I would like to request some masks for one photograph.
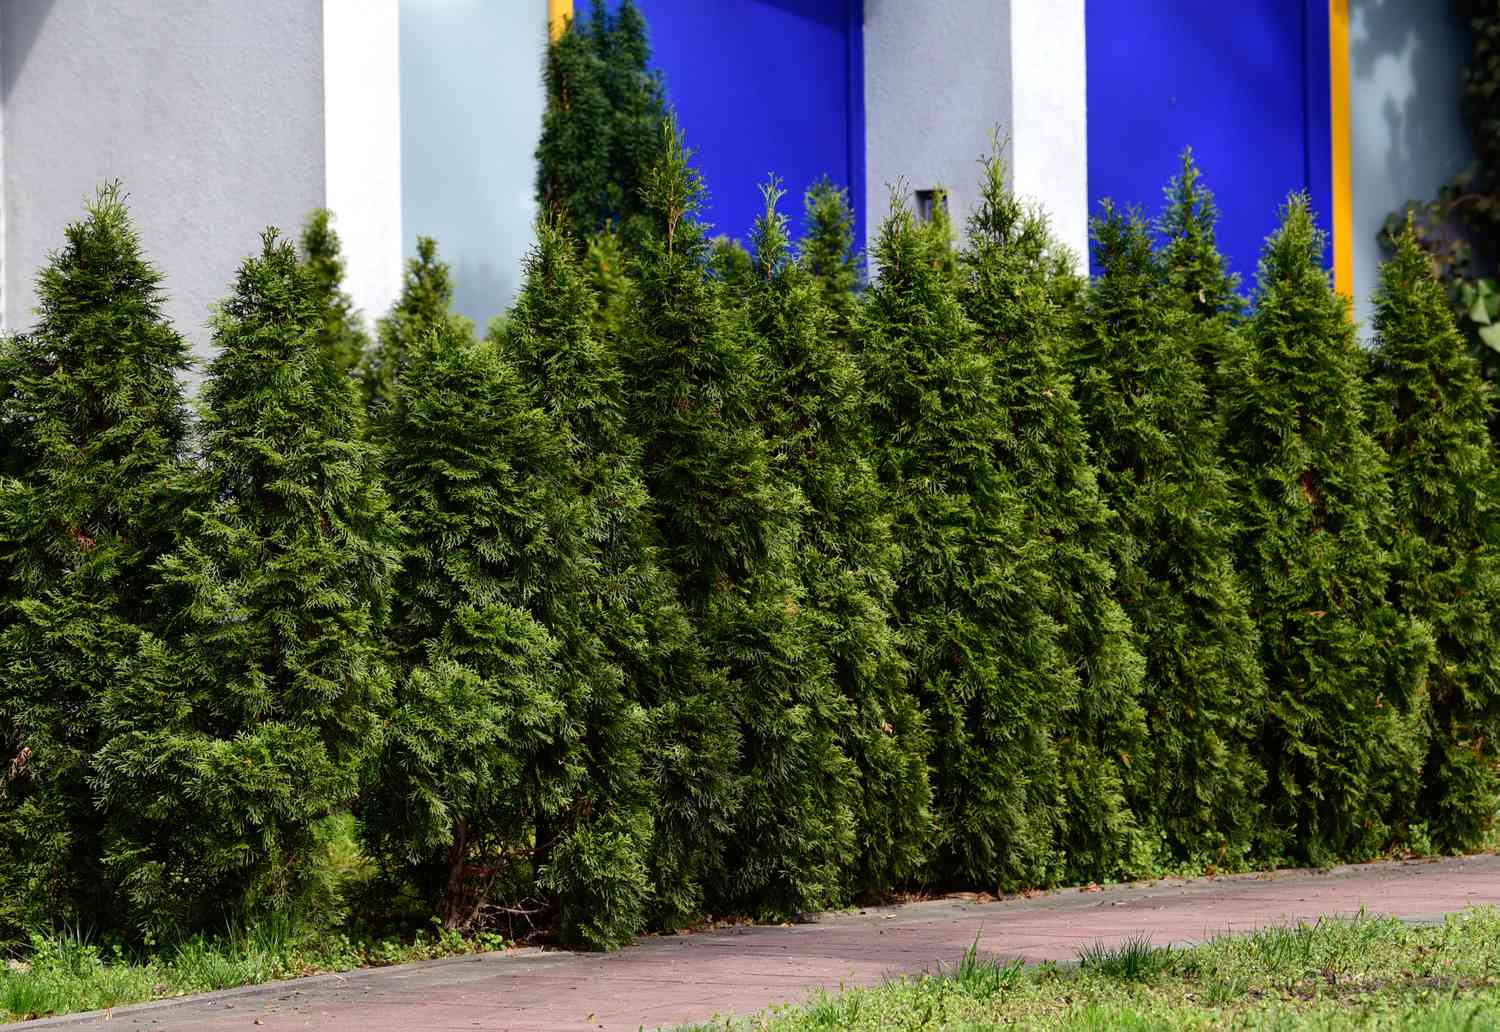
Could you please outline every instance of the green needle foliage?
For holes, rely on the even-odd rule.
[[[504,346],[564,441],[569,482],[582,500],[585,542],[598,561],[599,583],[584,612],[625,679],[591,695],[585,717],[590,796],[564,855],[553,864],[554,889],[564,898],[564,930],[600,947],[621,944],[644,924],[645,890],[652,881],[667,910],[692,912],[698,902],[684,884],[697,878],[692,862],[670,863],[692,833],[678,812],[659,812],[659,841],[652,845],[653,803],[659,797],[677,798],[692,784],[712,808],[732,794],[733,768],[713,746],[712,739],[732,718],[723,706],[723,679],[709,677],[706,661],[676,595],[676,584],[662,565],[647,509],[649,502],[641,472],[641,448],[627,429],[623,375],[617,356],[595,333],[598,317],[586,272],[575,257],[577,249],[556,217],[538,223],[538,243],[527,260],[525,284],[510,317]],[[719,824],[728,816],[723,809],[709,812]]]
[[[102,820],[92,787],[93,755],[115,732],[101,712],[101,702],[155,621],[150,604],[151,565],[171,546],[184,471],[179,460],[189,424],[178,376],[189,366],[189,348],[162,316],[161,274],[145,257],[119,187],[104,187],[37,277],[38,322],[33,332],[3,343],[4,477],[0,477],[0,935],[59,924],[116,926],[119,915],[111,882],[102,868]]]
[[[430,328],[411,343],[396,405],[380,434],[386,442],[386,476],[404,534],[389,637],[400,680],[379,782],[361,807],[366,843],[385,871],[409,881],[451,929],[471,926],[490,900],[528,897],[559,817],[573,798],[583,773],[578,759],[579,703],[572,626],[549,627],[554,595],[575,588],[585,565],[576,503],[565,477],[564,448],[549,420],[531,405],[520,377],[500,353],[452,322]]]
[[[1204,387],[1212,403],[1222,393],[1223,383],[1242,359],[1243,339],[1237,328],[1244,318],[1246,305],[1239,292],[1239,277],[1228,271],[1226,262],[1216,243],[1216,230],[1219,214],[1212,194],[1201,184],[1201,174],[1188,147],[1181,156],[1179,173],[1166,187],[1166,207],[1155,228],[1166,240],[1161,262],[1162,274],[1170,290],[1169,296],[1196,318],[1186,323]]]
[[[1241,865],[1254,844],[1264,775],[1252,751],[1264,714],[1265,686],[1259,663],[1259,645],[1245,592],[1234,570],[1235,505],[1219,452],[1219,435],[1195,358],[1194,335],[1204,315],[1190,315],[1174,304],[1145,225],[1133,216],[1108,207],[1094,226],[1098,277],[1090,294],[1085,333],[1073,354],[1079,394],[1095,449],[1101,485],[1121,524],[1120,593],[1146,654],[1149,737],[1137,765],[1144,777],[1137,801],[1141,816],[1159,832],[1171,857],[1180,862]]]
[[[647,177],[648,223],[642,250],[632,265],[631,322],[622,344],[633,425],[642,442],[653,521],[685,607],[707,652],[729,676],[728,702],[734,718],[720,738],[699,744],[713,753],[697,762],[715,766],[739,749],[737,801],[665,798],[658,805],[664,811],[708,816],[727,808],[733,815],[724,835],[712,820],[701,820],[697,835],[717,837],[717,868],[710,877],[708,903],[719,910],[781,912],[812,909],[837,897],[854,843],[854,770],[838,741],[849,720],[847,704],[833,685],[799,576],[797,552],[805,503],[797,490],[776,472],[758,421],[760,368],[722,286],[708,270],[709,250],[698,214],[703,188],[674,123],[667,123],[660,159]]]
[[[401,294],[389,315],[378,323],[375,343],[363,356],[359,370],[365,404],[376,423],[394,406],[400,382],[411,351],[419,341],[451,324],[460,333],[471,330],[468,321],[452,312],[453,287],[449,266],[438,258],[436,241],[428,237],[418,237],[417,256],[407,261]]]
[[[764,422],[781,474],[800,488],[809,505],[798,548],[800,570],[817,639],[832,661],[834,680],[847,702],[850,721],[842,731],[842,748],[856,765],[862,792],[855,811],[859,859],[850,883],[857,892],[881,892],[918,875],[931,834],[925,726],[909,684],[909,671],[893,621],[892,602],[900,555],[894,543],[884,495],[869,457],[874,447],[859,369],[838,334],[837,317],[827,306],[819,282],[792,256],[786,217],[775,208],[782,193],[774,183],[765,187],[766,211],[755,224],[754,264],[745,301],[765,361]]]
[[[1063,816],[1055,734],[1076,699],[1078,682],[1046,603],[1056,592],[1046,572],[1049,550],[1027,531],[1026,506],[994,446],[1009,419],[976,326],[964,315],[939,237],[916,222],[898,193],[879,233],[875,255],[880,277],[867,293],[861,323],[879,474],[888,494],[896,543],[904,550],[894,603],[932,736],[931,765],[940,847],[932,871],[939,881],[1010,887],[1050,882],[1060,871],[1053,840]]]
[[[854,331],[858,310],[858,294],[862,287],[861,269],[854,238],[855,219],[846,191],[824,176],[810,188],[805,199],[806,235],[800,246],[800,261],[816,283],[832,319],[832,332],[840,345],[852,351],[855,341]]]
[[[1421,809],[1437,846],[1455,850],[1476,848],[1493,825],[1500,800],[1496,748],[1500,727],[1500,644],[1493,615],[1500,612],[1500,530],[1500,474],[1486,427],[1494,406],[1490,389],[1455,325],[1446,296],[1415,236],[1410,231],[1397,238],[1395,255],[1384,266],[1375,302],[1375,337],[1370,389],[1374,429],[1389,461],[1395,514],[1395,575],[1390,596],[1397,608],[1429,624],[1438,648],[1427,678],[1431,704],[1429,752],[1425,762]]]
[[[963,308],[980,332],[980,347],[990,362],[997,407],[1004,417],[996,428],[995,453],[1021,491],[1026,532],[1046,550],[1050,570],[1048,608],[1062,630],[1062,647],[1079,672],[1077,707],[1064,722],[1060,747],[1068,813],[1063,842],[1070,876],[1088,881],[1114,878],[1147,868],[1153,859],[1130,804],[1144,805],[1157,785],[1137,791],[1146,751],[1146,727],[1141,703],[1145,662],[1134,644],[1132,627],[1116,596],[1116,573],[1109,553],[1117,544],[1116,518],[1102,500],[1092,463],[1088,434],[1066,370],[1066,314],[1051,292],[1053,245],[1043,216],[1027,209],[1006,187],[1003,161],[994,153],[984,160],[980,202],[969,220],[967,246],[961,255]]]
[[[1392,521],[1391,498],[1380,449],[1366,427],[1361,373],[1364,361],[1344,297],[1334,292],[1322,263],[1323,241],[1303,195],[1293,195],[1262,255],[1246,354],[1228,391],[1227,446],[1242,523],[1238,553],[1261,638],[1261,658],[1268,685],[1268,714],[1259,757],[1268,774],[1266,800],[1274,852],[1315,863],[1370,856],[1389,845],[1413,807],[1426,754],[1426,693],[1422,681],[1432,644],[1425,628],[1387,604],[1391,560],[1381,543]]]
[[[332,225],[333,215],[326,209],[320,208],[313,211],[304,226],[301,237],[303,261],[322,319],[319,342],[339,370],[349,374],[354,374],[370,344],[363,322],[351,299],[342,287],[345,269],[340,240]]]
[[[547,102],[536,156],[538,167],[536,193],[541,211],[562,215],[581,239],[608,227],[634,237],[636,224],[646,210],[641,189],[656,157],[666,110],[660,77],[648,70],[650,55],[645,22],[632,0],[625,0],[611,17],[603,0],[594,0],[588,26],[574,22],[549,46],[544,81]]]
[[[138,924],[155,931],[204,925],[268,910],[302,911],[326,887],[317,883],[320,821],[353,803],[378,745],[391,687],[379,646],[394,555],[393,530],[372,449],[360,437],[361,416],[356,386],[322,346],[323,315],[316,285],[290,246],[268,230],[260,253],[245,260],[214,324],[215,357],[202,390],[203,485],[177,549],[158,564],[166,629],[104,700],[113,736],[98,758],[97,791],[112,813],[109,866],[126,887]]]

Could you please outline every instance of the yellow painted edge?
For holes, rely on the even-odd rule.
[[[573,0],[548,0],[549,36],[554,42],[561,37],[568,23],[572,20],[574,12],[574,5]]]
[[[1334,285],[1340,293],[1352,298],[1354,290],[1353,255],[1351,91],[1348,0],[1330,0],[1331,131]]]

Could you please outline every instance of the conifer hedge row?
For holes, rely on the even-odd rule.
[[[1492,398],[1411,235],[1384,270],[1368,352],[1321,263],[1322,242],[1303,198],[1288,202],[1246,307],[1215,248],[1213,204],[1187,158],[1158,225],[1110,207],[1094,223],[1096,279],[1084,282],[1037,212],[1008,193],[998,157],[985,159],[983,197],[965,228],[918,220],[896,192],[861,284],[846,197],[824,182],[806,197],[807,239],[795,244],[774,182],[747,249],[713,244],[699,215],[704,189],[670,120],[625,233],[551,214],[541,220],[519,299],[484,335],[450,311],[451,280],[431,241],[420,241],[399,303],[368,339],[339,284],[341,259],[326,213],[311,221],[300,252],[269,230],[220,305],[195,417],[183,393],[189,349],[162,316],[162,288],[115,189],[104,190],[39,276],[39,324],[0,347],[0,926],[8,936],[62,922],[162,939],[270,910],[331,911],[326,836],[351,811],[382,890],[459,929],[518,914],[574,944],[603,948],[710,913],[786,915],[913,886],[1005,890],[1182,868],[1221,869],[1484,845],[1500,804],[1498,472],[1486,425]]]

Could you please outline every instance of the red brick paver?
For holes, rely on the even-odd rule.
[[[1500,903],[1500,856],[1340,867],[1328,872],[1287,872],[1118,887],[1091,892],[1068,890],[1031,899],[990,902],[950,899],[830,915],[806,926],[738,928],[695,935],[649,938],[610,956],[518,951],[294,981],[89,1016],[18,1025],[17,1029],[55,1027],[168,1032],[250,1032],[315,1028],[359,1032],[426,1032],[430,1030],[636,1030],[705,1020],[716,1013],[753,1012],[774,1003],[800,1000],[819,987],[876,983],[887,977],[956,962],[977,938],[984,953],[1033,961],[1074,959],[1081,946],[1097,941],[1116,943],[1145,932],[1158,944],[1195,942],[1220,933],[1367,909],[1411,919],[1433,918],[1475,904]]]

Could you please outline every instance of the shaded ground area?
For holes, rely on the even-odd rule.
[[[788,927],[745,927],[685,936],[649,937],[614,955],[588,955],[522,950],[298,980],[97,1014],[24,1023],[13,1028],[98,1028],[168,1032],[311,1028],[379,1032],[445,1030],[630,1030],[705,1020],[717,1012],[752,1012],[777,1002],[800,1000],[817,987],[878,983],[883,978],[956,962],[977,939],[984,953],[1033,961],[1074,959],[1081,947],[1096,942],[1114,945],[1146,932],[1157,945],[1197,943],[1219,933],[1366,909],[1413,920],[1430,919],[1475,904],[1500,903],[1500,856],[1338,867],[1328,872],[1289,872],[1153,883],[1092,891],[1068,890],[1027,899],[992,901],[950,899],[826,915],[815,923]]]

